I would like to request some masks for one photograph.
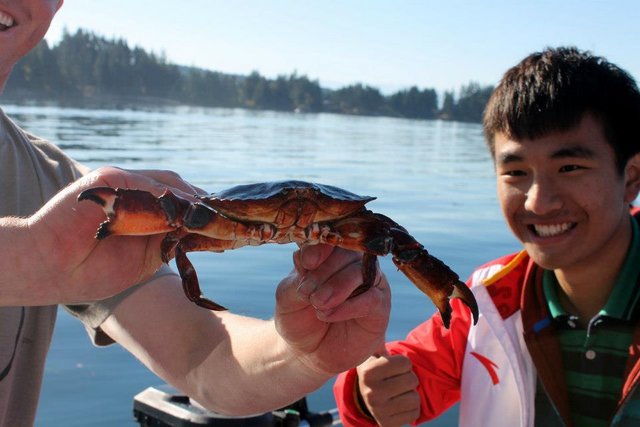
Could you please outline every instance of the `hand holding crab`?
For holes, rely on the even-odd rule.
[[[98,186],[131,187],[143,189],[160,195],[168,188],[177,193],[192,194],[199,191],[171,171],[149,170],[130,171],[113,167],[104,167],[88,173],[56,194],[29,217],[0,217],[4,239],[0,246],[7,249],[3,253],[2,301],[0,305],[7,306],[69,304],[103,299],[114,295],[152,276],[162,265],[160,246],[163,238],[161,234],[132,238],[110,239],[104,242],[97,242],[93,237],[97,224],[104,220],[104,212],[89,205],[77,205],[78,194],[88,189]],[[122,254],[126,254],[129,268],[122,269]]]
[[[352,298],[348,297],[361,284],[362,254],[329,245],[320,244],[316,245],[304,245],[293,253],[294,268],[291,273],[279,283],[276,293],[276,304],[274,318],[275,326],[281,336],[309,369],[325,372],[331,376],[350,368],[366,359],[374,349],[383,344],[389,318],[390,306],[390,290],[386,278],[377,265],[374,284],[370,290]]]
[[[165,261],[175,257],[186,295],[198,305],[214,310],[225,308],[202,296],[195,270],[185,254],[192,251],[208,251],[221,252],[245,246],[271,243],[328,244],[363,253],[362,269],[363,285],[353,292],[354,296],[368,289],[375,279],[375,258],[391,253],[395,264],[418,288],[430,297],[440,312],[444,324],[448,327],[451,316],[450,298],[459,298],[471,309],[475,322],[478,316],[477,305],[472,293],[453,271],[441,261],[434,257],[401,226],[386,216],[366,210],[364,205],[375,198],[357,195],[336,187],[299,181],[280,181],[237,186],[216,194],[186,198],[167,191],[160,198],[144,191],[106,187],[92,188],[80,194],[79,200],[92,200],[102,206],[108,218],[99,228],[96,237],[101,239],[111,235],[143,235],[169,232],[162,243],[162,256]]]

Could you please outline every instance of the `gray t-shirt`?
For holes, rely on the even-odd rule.
[[[57,306],[17,307],[0,307],[0,426],[33,426],[40,391],[46,355],[49,347],[56,318]],[[87,168],[69,158],[57,147],[22,130],[0,110],[0,182],[2,193],[0,200],[0,217],[13,216],[30,216],[61,189],[87,172]],[[96,345],[107,345],[113,342],[99,327],[119,302],[134,289],[130,289],[114,297],[95,303],[75,305],[64,307],[82,321]],[[159,274],[173,274],[166,266]],[[0,254],[7,249],[1,248]]]

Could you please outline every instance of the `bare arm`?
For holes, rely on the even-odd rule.
[[[273,320],[261,320],[239,316],[228,312],[210,312],[187,301],[175,276],[166,276],[136,292],[121,303],[103,325],[104,331],[129,350],[161,377],[209,408],[219,412],[238,415],[270,410],[291,402],[316,389],[334,375],[365,360],[383,342],[390,309],[388,284],[380,272],[377,286],[355,298],[347,299],[348,295],[362,282],[360,256],[349,252],[325,247],[311,247],[298,251],[294,257],[296,268],[278,286],[276,312]]]

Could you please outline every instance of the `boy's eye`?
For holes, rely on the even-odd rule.
[[[503,176],[514,177],[524,176],[525,174],[525,172],[521,170],[505,170],[507,171],[503,171],[502,174]]]
[[[558,170],[561,172],[569,172],[581,169],[583,169],[581,166],[577,165],[564,165]]]

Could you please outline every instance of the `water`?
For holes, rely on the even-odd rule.
[[[429,251],[446,262],[465,279],[476,265],[519,248],[503,222],[496,199],[491,159],[485,149],[480,125],[450,122],[344,116],[325,114],[313,115],[179,107],[153,110],[86,110],[51,107],[5,106],[5,111],[27,130],[57,143],[72,157],[89,166],[115,165],[127,168],[157,168],[174,170],[199,187],[213,191],[244,183],[292,178],[337,185],[356,193],[379,197],[368,206],[405,226]],[[47,364],[37,426],[135,426],[131,413],[133,396],[145,388],[163,383],[119,346],[97,349],[91,345],[80,323],[61,310]],[[268,319],[272,315],[276,283],[290,271],[293,245],[268,245],[219,254],[191,254],[205,294],[236,312]],[[381,266],[393,287],[392,313],[387,339],[399,339],[434,312],[433,304],[397,272],[390,259],[381,259]],[[313,412],[335,407],[330,383],[307,398]],[[456,426],[455,408],[428,425],[437,426]]]

